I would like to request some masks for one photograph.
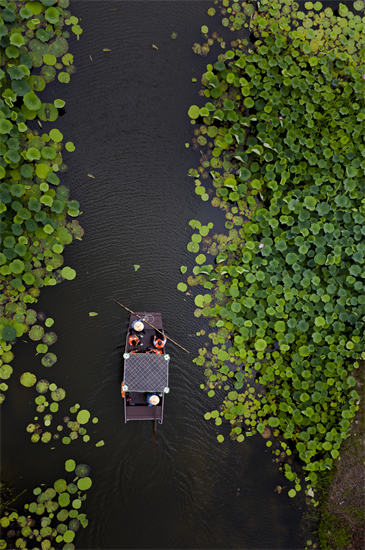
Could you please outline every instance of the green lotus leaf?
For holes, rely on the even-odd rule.
[[[306,196],[303,201],[305,206],[310,210],[314,211],[317,203],[317,201],[314,197],[310,196]]]
[[[56,150],[51,147],[46,146],[41,149],[41,154],[43,158],[48,159],[54,159],[56,156]]]
[[[264,351],[267,347],[267,342],[263,339],[257,339],[254,345],[256,350],[259,351]]]
[[[12,80],[22,80],[24,76],[28,76],[29,72],[28,68],[26,73],[21,66],[14,66],[16,65],[9,67],[8,71],[10,76]]]
[[[60,14],[57,9],[53,7],[49,7],[45,12],[44,16],[47,21],[52,24],[54,24],[58,22],[59,20]]]
[[[33,166],[29,164],[23,164],[20,169],[20,171],[21,175],[25,178],[31,178],[33,174]]]
[[[66,391],[65,390],[61,388],[57,388],[57,389],[51,392],[51,399],[52,397],[53,401],[58,402],[64,399],[66,395]]]
[[[10,133],[13,127],[12,123],[8,120],[4,119],[0,119],[0,134],[5,134]]]
[[[64,267],[61,272],[62,276],[63,277],[68,280],[72,280],[74,279],[76,275],[76,271],[69,267]]]
[[[31,87],[34,91],[41,91],[45,88],[46,84],[45,79],[38,75],[31,75],[27,82]]]
[[[65,145],[66,150],[70,152],[73,152],[75,149],[75,145],[71,142],[67,142]]]
[[[50,38],[50,34],[45,30],[43,29],[38,29],[35,34],[36,34],[37,39],[41,41],[42,42],[48,42]]]
[[[198,106],[194,105],[193,105],[189,108],[188,113],[189,117],[193,119],[197,119],[200,115],[200,110]]]
[[[48,65],[43,65],[43,66],[40,73],[40,77],[46,83],[50,83],[54,81],[56,74],[56,70],[54,66]]]
[[[63,134],[57,129],[54,128],[53,130],[52,128],[49,134],[50,138],[57,143],[58,143],[62,142],[63,138]]]
[[[18,152],[13,150],[9,149],[4,156],[4,158],[7,162],[12,163],[18,163],[21,157],[20,156]]]
[[[42,326],[38,325],[33,325],[28,334],[29,334],[30,339],[37,341],[42,339],[44,332],[44,330]]]
[[[240,177],[239,175],[240,180],[245,181],[247,181],[252,175],[250,170],[246,168],[242,167],[240,171]]]
[[[0,367],[0,378],[4,380],[8,380],[13,372],[13,369],[10,365],[6,364]],[[5,329],[9,329],[7,328],[13,329],[13,327],[7,326],[8,327],[4,327],[2,337],[5,340],[11,341],[8,339],[4,338],[4,333]],[[10,340],[14,340],[16,336],[16,330],[15,332],[15,336]]]
[[[58,117],[58,111],[54,105],[50,103],[41,103],[43,104],[39,107],[38,114],[39,118],[43,121],[51,121],[51,122],[55,121]]]
[[[26,107],[31,111],[35,111],[39,110],[41,106],[41,102],[37,95],[33,92],[35,91],[31,91],[27,93],[24,96],[23,100]]]
[[[67,507],[70,503],[70,494],[66,492],[62,492],[58,497],[58,502],[61,507]]]
[[[10,190],[11,194],[16,197],[20,197],[25,194],[25,189],[23,185],[17,184],[13,184],[12,186],[11,184]],[[15,210],[14,206],[13,204],[13,207]],[[9,139],[8,141],[10,141]]]
[[[83,477],[78,480],[77,485],[79,490],[88,490],[92,485],[92,481],[90,477]]]
[[[64,72],[60,72],[58,75],[58,80],[62,83],[69,83],[70,79],[70,75],[68,73]]]
[[[32,161],[35,160],[39,160],[41,156],[41,155],[40,151],[36,148],[34,147],[30,147],[27,151],[26,155],[28,160]]]
[[[45,180],[53,185],[58,186],[60,182],[59,178],[58,177],[55,173],[51,172],[50,174],[49,172]],[[69,192],[70,191],[66,188],[61,186],[56,195],[58,199],[63,200],[67,200]]]
[[[48,65],[52,66],[56,64],[57,62],[57,57],[51,54],[43,54],[43,59],[45,64]]]
[[[24,269],[25,265],[23,264],[25,263],[20,260],[13,260],[15,261],[11,262],[9,266],[12,273],[16,274],[20,274]]]
[[[49,382],[46,380],[43,379],[38,381],[36,387],[36,391],[41,394],[43,394],[47,392],[49,388]]]
[[[42,338],[43,343],[49,346],[53,344],[57,341],[57,335],[53,332],[48,332],[44,334]]]
[[[35,383],[36,385],[37,380],[35,375],[31,373],[27,372],[24,372],[20,377],[20,382],[23,386],[28,387],[32,387]]]
[[[178,282],[177,289],[180,290],[181,292],[185,292],[187,289],[187,285],[184,283],[180,282],[179,284]]]
[[[16,46],[8,46],[5,50],[6,55],[8,58],[15,59],[19,57],[20,51]]]
[[[70,459],[65,462],[65,468],[67,472],[71,472],[75,470],[76,464],[76,462],[72,459]]]
[[[6,342],[10,342],[16,338],[16,330],[15,328],[10,326],[7,326],[3,328],[3,330],[1,336],[2,339],[8,341]]]
[[[96,447],[100,447],[105,445],[104,441],[102,440],[101,440],[95,444]]]
[[[89,421],[90,417],[90,412],[86,410],[80,410],[77,416],[77,421],[81,424],[85,424]]]
[[[51,353],[47,353],[47,354],[43,356],[41,361],[44,366],[47,367],[52,367],[55,363],[57,361],[57,357],[55,354]]]
[[[25,40],[23,36],[21,34],[17,33],[12,33],[10,36],[10,43],[11,45],[19,47],[19,48],[25,44]]]

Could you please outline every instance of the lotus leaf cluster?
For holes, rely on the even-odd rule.
[[[364,20],[340,3],[338,15],[318,2],[305,4],[305,12],[300,11],[298,3],[262,0],[256,13],[253,4],[249,5],[250,26],[256,43],[245,53],[235,41],[232,50],[220,55],[215,65],[209,64],[202,78],[202,95],[208,100],[203,107],[192,105],[188,112],[194,127],[193,149],[203,149],[200,167],[189,171],[200,195],[203,180],[210,177],[217,192],[211,204],[224,210],[230,235],[193,233],[187,249],[197,255],[195,268],[187,281],[190,286],[201,285],[205,290],[195,295],[196,315],[210,317],[212,347],[201,347],[194,363],[204,366],[207,382],[202,386],[213,399],[216,388],[225,390],[227,395],[219,409],[205,415],[219,426],[224,418],[231,423],[231,438],[240,441],[256,433],[279,438],[281,449],[274,451],[286,476],[294,485],[289,494],[292,498],[301,489],[299,478],[285,458],[295,452],[301,459],[306,476],[306,492],[310,495],[317,482],[319,472],[331,468],[340,454],[341,443],[349,434],[352,419],[357,411],[356,370],[364,353],[364,234],[365,107]],[[235,16],[242,10],[227,0],[223,0],[221,10],[234,10]],[[215,262],[203,267],[207,251],[215,257]],[[354,10],[363,10],[364,3],[354,2]],[[199,222],[192,220],[191,227],[200,229]],[[230,16],[224,26],[234,26]]]
[[[79,512],[82,504],[87,497],[85,493],[92,485],[91,477],[85,476],[80,478],[76,476],[77,485],[62,478],[55,481],[53,487],[43,488],[37,487],[33,490],[34,500],[24,505],[24,516],[13,510],[5,511],[1,518],[2,536],[2,546],[15,544],[16,548],[24,548],[36,542],[37,546],[45,550],[58,546],[68,550],[76,548],[72,543],[78,530],[82,527],[87,527],[88,523],[86,514]],[[72,472],[75,467],[71,470],[67,467],[69,463],[77,464],[71,459],[66,461],[66,472]],[[86,469],[90,474],[90,468],[86,465],[81,465],[83,473]],[[47,439],[50,435],[43,434],[42,441]]]
[[[53,122],[58,118],[58,110],[66,103],[58,98],[52,103],[42,103],[40,94],[60,71],[69,77],[75,70],[73,55],[68,52],[69,25],[78,37],[82,32],[77,19],[67,9],[69,0],[43,0],[39,2],[22,2],[13,3],[1,0],[2,10],[0,25],[0,43],[2,51],[0,74],[1,91],[0,106],[0,156],[1,242],[0,269],[3,285],[0,299],[5,311],[0,323],[0,343],[4,351],[9,351],[15,339],[29,332],[31,339],[41,340],[43,328],[35,325],[34,310],[27,311],[27,305],[36,303],[42,287],[60,283],[66,278],[72,279],[76,273],[70,268],[65,269],[65,278],[62,274],[64,260],[62,254],[64,247],[75,239],[82,239],[83,231],[77,220],[67,221],[67,215],[75,218],[79,213],[78,201],[70,201],[69,190],[60,183],[60,175],[68,168],[61,157],[64,146],[62,133],[54,127],[47,133],[29,129],[27,121],[38,120]],[[39,353],[47,353],[47,346],[55,342],[54,338],[46,334],[44,343],[36,348]],[[54,354],[49,355],[44,361],[49,367],[54,361]],[[75,150],[72,142],[67,142],[67,151]]]

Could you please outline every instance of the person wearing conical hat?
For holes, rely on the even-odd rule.
[[[152,394],[148,394],[147,396],[147,400],[148,406],[155,406],[159,404],[160,400],[160,399],[156,393]]]

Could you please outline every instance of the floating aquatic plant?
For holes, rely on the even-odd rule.
[[[62,478],[55,481],[53,487],[49,487],[44,490],[40,487],[36,487],[33,491],[35,500],[24,505],[25,515],[19,515],[17,511],[5,510],[1,521],[3,540],[5,544],[16,541],[16,547],[23,548],[28,544],[32,544],[31,539],[35,536],[37,542],[43,550],[50,549],[56,543],[61,543],[63,549],[70,550],[76,548],[71,542],[81,527],[86,528],[88,523],[86,514],[80,513],[81,504],[88,496],[82,492],[90,490],[92,482],[89,476],[78,480],[78,486],[73,483],[67,483],[67,480]],[[41,440],[47,439],[44,433]],[[74,461],[71,459],[65,463]],[[20,532],[16,536],[16,531]],[[77,492],[76,499],[74,496]]]
[[[346,6],[340,5],[338,17],[327,7],[323,17],[298,12],[298,5],[280,4],[267,0],[260,2],[259,13],[254,13],[254,5],[245,5],[244,10],[257,39],[254,48],[246,54],[237,49],[237,44],[213,65],[208,65],[202,79],[204,94],[209,100],[204,107],[192,106],[187,113],[195,125],[193,144],[203,148],[201,166],[188,172],[195,180],[197,194],[205,194],[199,178],[211,178],[217,194],[211,204],[225,211],[227,228],[237,234],[230,237],[193,235],[187,249],[200,255],[187,284],[194,286],[198,284],[212,291],[213,303],[200,294],[195,297],[196,315],[210,317],[212,349],[202,348],[194,362],[205,367],[207,396],[214,397],[216,386],[229,392],[218,414],[207,413],[219,426],[223,417],[231,423],[231,438],[239,441],[257,432],[270,436],[270,426],[281,443],[280,462],[292,452],[286,441],[291,440],[307,472],[307,493],[312,495],[318,472],[333,465],[357,408],[356,380],[352,373],[363,348],[363,266],[365,249],[362,243],[364,214],[359,179],[365,167],[363,157],[363,75],[365,71],[355,46],[341,29],[352,28],[360,50],[364,43],[361,21],[350,17]],[[282,467],[287,478],[295,482],[290,497],[301,489],[297,475],[286,462]],[[302,23],[291,30],[281,11],[289,17],[292,9]],[[217,257],[214,265],[200,267],[206,251]],[[305,7],[320,12],[323,6],[318,2]],[[247,382],[254,377],[258,384],[254,387]],[[330,28],[339,23],[336,33]],[[227,19],[227,27],[235,21]]]

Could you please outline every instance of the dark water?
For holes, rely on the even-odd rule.
[[[89,515],[90,525],[75,537],[78,549],[226,548],[245,549],[294,549],[303,547],[304,535],[299,526],[303,511],[299,501],[274,492],[275,486],[287,484],[261,437],[248,438],[242,445],[228,440],[218,445],[215,426],[203,420],[203,414],[219,405],[219,398],[210,399],[199,389],[204,372],[190,361],[205,340],[192,335],[205,326],[206,321],[194,318],[193,298],[176,291],[180,265],[193,265],[193,256],[186,251],[191,218],[222,223],[218,212],[195,195],[193,180],[186,175],[190,167],[196,166],[199,156],[183,146],[192,137],[187,111],[191,104],[202,102],[197,93],[200,85],[191,83],[221,51],[217,46],[205,60],[192,52],[191,45],[200,39],[200,26],[205,23],[213,30],[214,21],[205,14],[211,3],[202,1],[79,1],[71,2],[72,13],[80,17],[84,32],[79,42],[74,40],[71,48],[78,69],[69,86],[52,87],[41,99],[60,97],[66,100],[67,115],[57,120],[57,126],[76,146],[76,152],[64,155],[71,169],[63,177],[84,212],[79,219],[85,230],[85,238],[67,249],[64,262],[77,270],[76,280],[43,290],[37,307],[55,319],[54,329],[60,339],[54,347],[59,362],[50,371],[41,367],[33,342],[17,344],[13,375],[3,411],[3,470],[16,488],[29,487],[23,501],[32,501],[31,490],[41,483],[50,484],[64,473],[63,463],[68,457],[91,465],[93,486],[82,510]],[[135,422],[124,425],[120,387],[123,347],[129,315],[111,301],[115,298],[134,310],[162,311],[166,332],[191,351],[191,356],[170,345],[170,393],[166,400],[164,424],[157,430],[157,452],[152,454],[152,423]],[[34,417],[33,392],[19,385],[19,376],[25,369],[54,382],[68,390],[61,418],[76,401],[100,418],[95,437],[89,443],[75,442],[70,445],[32,444],[24,428]],[[105,439],[106,446],[98,449],[93,446],[98,439]],[[176,41],[170,38],[172,31],[179,33]],[[89,317],[89,311],[99,312],[97,317]],[[135,273],[134,263],[142,267]]]

